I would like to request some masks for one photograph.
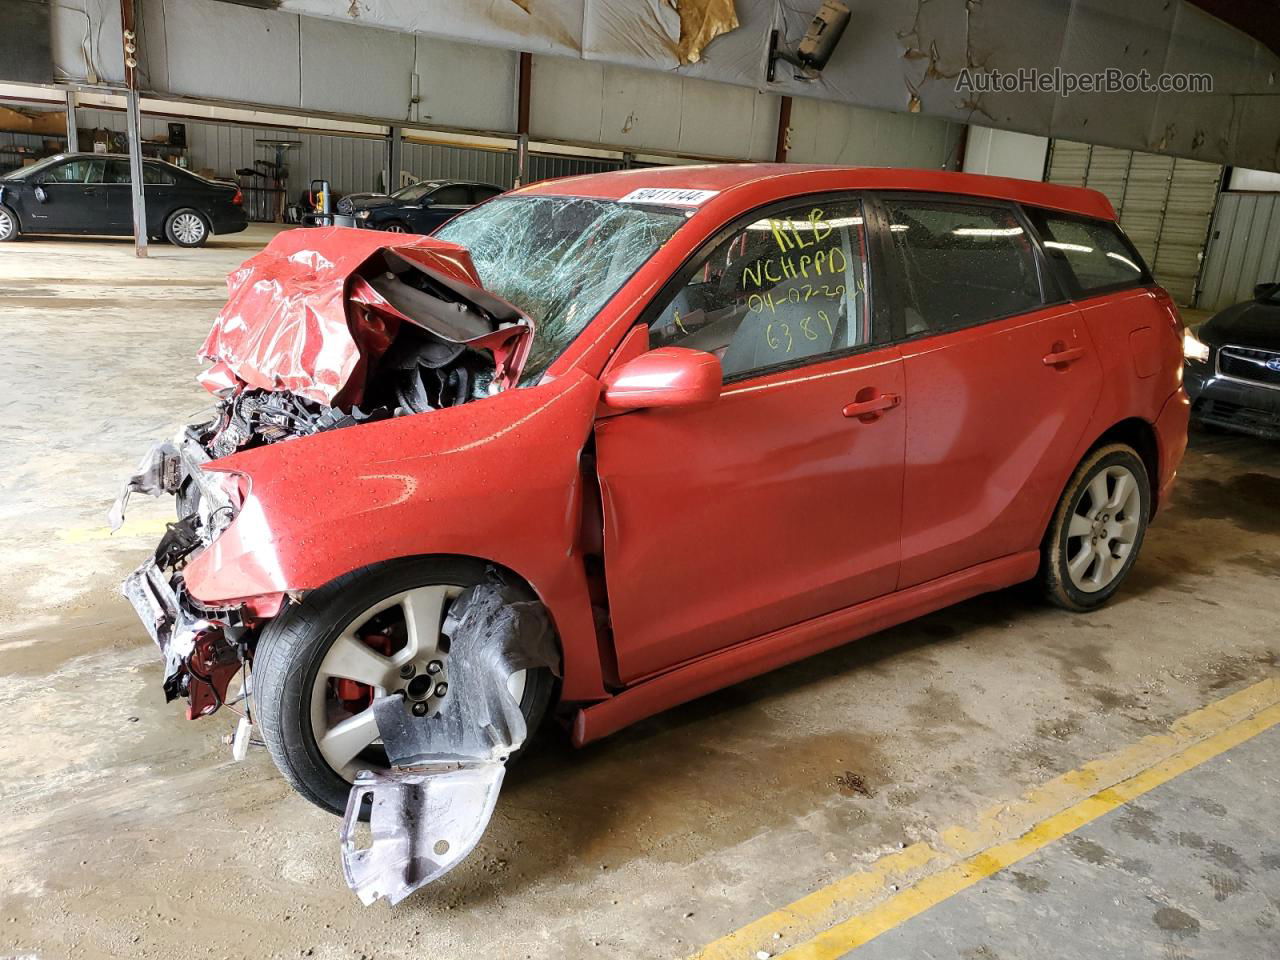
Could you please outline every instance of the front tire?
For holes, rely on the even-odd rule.
[[[191,248],[204,245],[211,233],[211,228],[207,219],[199,212],[190,208],[183,208],[171,213],[165,222],[165,235],[169,242],[180,247]]]
[[[0,242],[15,241],[20,235],[20,228],[16,215],[6,207],[0,204]]]
[[[398,233],[402,234],[410,232],[407,225],[401,221],[390,221],[383,226],[382,230],[386,232]]]
[[[1062,496],[1042,548],[1041,585],[1048,600],[1065,609],[1082,612],[1102,606],[1115,593],[1131,569],[1142,546],[1151,511],[1150,481],[1142,460],[1132,448],[1123,444],[1109,444],[1092,451],[1079,465]]]
[[[336,815],[344,813],[352,779],[360,769],[387,769],[387,759],[378,741],[371,700],[406,685],[401,669],[413,663],[421,674],[428,664],[437,663],[438,679],[447,677],[447,651],[437,646],[447,604],[465,588],[485,581],[486,564],[463,558],[425,558],[376,564],[342,577],[306,595],[301,603],[291,604],[267,626],[257,644],[251,678],[254,715],[276,767],[304,798]],[[551,671],[541,668],[514,675],[509,689],[519,701],[530,735],[512,760],[526,748],[550,703],[555,681]],[[433,710],[438,705],[433,696],[427,703]]]

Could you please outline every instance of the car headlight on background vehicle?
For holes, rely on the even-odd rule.
[[[1186,359],[1202,363],[1207,361],[1209,357],[1209,347],[1199,339],[1191,329],[1187,328],[1183,333],[1183,354]]]

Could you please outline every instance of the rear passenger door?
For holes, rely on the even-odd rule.
[[[1101,384],[1100,364],[1079,310],[1066,300],[1050,276],[1029,225],[1015,206],[998,202],[898,195],[881,197],[886,227],[885,264],[893,295],[894,321],[905,368],[906,437],[900,589],[1010,554],[1036,549],[1048,514],[1073,466],[1074,451],[1091,419]]]

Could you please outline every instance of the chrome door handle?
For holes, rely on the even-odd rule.
[[[883,412],[898,406],[901,401],[900,395],[889,393],[881,393],[865,399],[857,399],[843,407],[842,414],[847,418],[856,418],[863,422],[871,422],[879,418]],[[873,392],[871,387],[858,392],[858,396]]]

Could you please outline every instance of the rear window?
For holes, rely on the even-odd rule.
[[[1035,309],[1043,302],[1031,241],[1012,208],[963,203],[887,199],[883,204],[888,215],[894,279],[904,314],[905,331],[908,336],[956,329]]]
[[[1070,216],[1042,210],[1030,211],[1051,262],[1076,295],[1086,295],[1150,283],[1150,275],[1140,256],[1115,223]]]

